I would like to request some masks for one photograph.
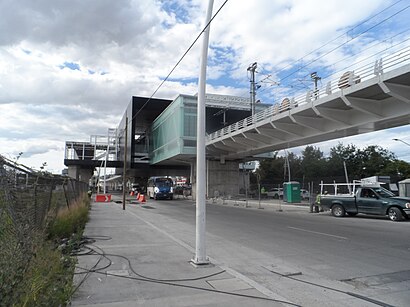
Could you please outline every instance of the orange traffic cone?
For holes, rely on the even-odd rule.
[[[139,202],[140,194],[138,191],[136,198]]]
[[[145,203],[146,201],[145,195],[143,194],[141,194],[139,200],[141,203]]]
[[[131,191],[130,194],[130,196],[134,196],[134,191]]]

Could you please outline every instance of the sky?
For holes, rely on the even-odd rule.
[[[91,135],[106,135],[109,128],[116,128],[132,96],[151,96],[202,30],[208,1],[200,0],[54,0],[0,0],[0,154],[14,161],[22,152],[18,162],[37,170],[47,162],[46,170],[60,174],[63,168],[65,141],[89,141]],[[314,0],[268,0],[248,1],[228,0],[211,24],[207,79],[207,93],[249,97],[249,75],[246,69],[254,62],[258,63],[256,78],[258,88],[257,97],[261,102],[273,104],[285,97],[304,93],[314,86],[309,74],[316,71],[323,81],[341,72],[352,63],[369,63],[380,56],[409,46],[410,33],[409,28],[410,10],[408,1],[364,0],[360,1]],[[199,40],[155,94],[156,98],[174,99],[178,94],[196,94],[201,40]],[[379,145],[393,152],[400,159],[410,162],[410,146],[391,139],[398,138],[410,144],[410,125],[397,128],[312,145],[318,146],[327,155],[329,148],[340,142],[358,146]],[[217,12],[226,0],[215,0],[213,14]]]

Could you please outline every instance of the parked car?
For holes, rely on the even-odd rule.
[[[381,187],[359,187],[354,195],[322,195],[320,198],[320,204],[324,210],[330,210],[335,217],[343,217],[346,213],[351,216],[354,216],[359,213],[377,215],[386,215],[393,221],[398,221],[410,217],[410,198],[402,197],[397,197],[389,191]]]
[[[305,189],[300,189],[300,195],[302,200],[307,200],[310,198],[310,194],[309,191],[308,191]]]
[[[283,189],[281,188],[274,188],[270,189],[266,194],[267,194],[267,197],[271,197],[276,199],[281,198],[283,198]]]

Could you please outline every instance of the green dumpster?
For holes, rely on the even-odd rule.
[[[298,203],[301,201],[300,192],[300,183],[295,181],[290,181],[292,182],[286,182],[284,183],[284,187],[283,198],[285,202],[292,203]]]

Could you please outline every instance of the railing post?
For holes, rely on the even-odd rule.
[[[331,83],[331,81],[329,81],[326,86],[326,94],[328,95],[332,94]]]
[[[312,92],[310,91],[308,91],[306,95],[306,102],[310,103],[311,101]]]

